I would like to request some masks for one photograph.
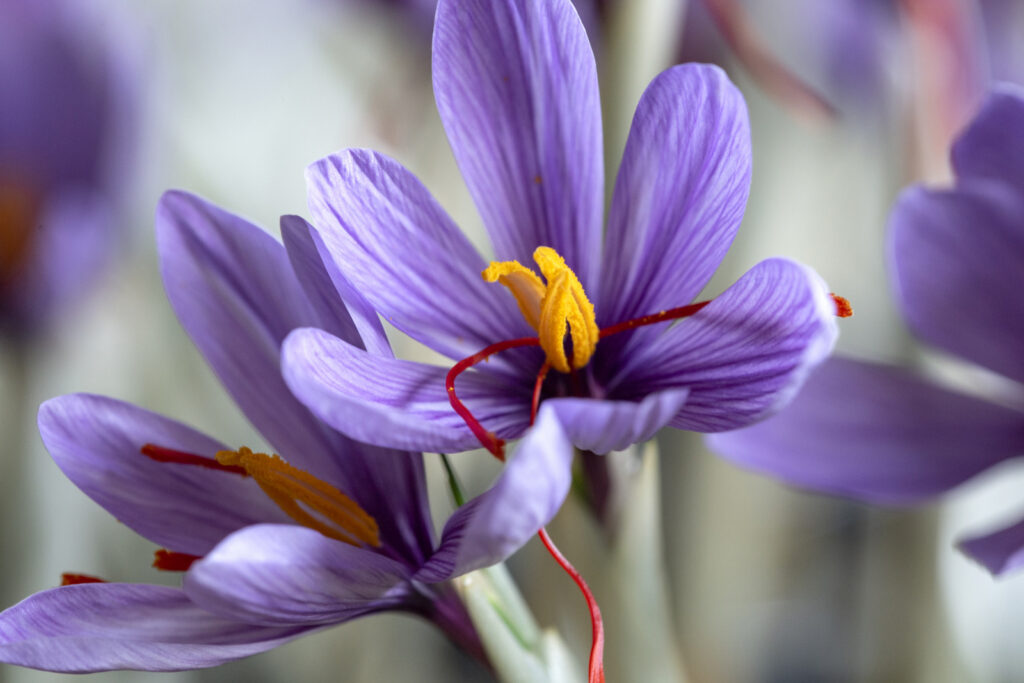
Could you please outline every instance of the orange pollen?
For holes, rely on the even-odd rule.
[[[353,500],[331,485],[288,463],[279,456],[254,452],[245,446],[236,451],[219,451],[216,459],[221,465],[241,467],[253,478],[264,492],[290,517],[298,523],[313,529],[330,538],[353,545],[379,547],[381,544],[377,522]]]
[[[160,549],[154,552],[154,560],[152,566],[158,570],[167,571],[187,571],[195,561],[202,559],[200,556],[170,551],[165,549]]]
[[[254,452],[245,446],[236,451],[219,451],[215,459],[146,443],[141,449],[141,453],[158,462],[188,465],[252,477],[266,495],[297,523],[317,531],[330,538],[356,546],[381,547],[377,522],[353,500],[331,485],[288,463],[279,456]],[[178,570],[177,565],[194,562],[194,556],[161,550],[156,553],[154,564],[158,569]]]
[[[61,586],[66,586],[93,583],[106,583],[106,580],[90,575],[74,573],[62,573],[61,578]]]

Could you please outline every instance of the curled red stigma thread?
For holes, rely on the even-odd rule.
[[[529,337],[503,341],[493,344],[478,352],[460,361],[453,366],[446,376],[446,387],[449,400],[452,407],[463,420],[482,445],[498,459],[504,462],[504,440],[484,428],[457,396],[454,387],[455,378],[465,370],[499,352],[515,348],[541,345],[538,337]]]

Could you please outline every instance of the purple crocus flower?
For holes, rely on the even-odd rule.
[[[501,441],[524,434],[535,397],[556,411],[575,446],[602,454],[649,438],[664,425],[699,431],[730,430],[761,419],[785,404],[809,370],[828,354],[836,337],[835,305],[819,276],[799,263],[776,258],[758,264],[712,302],[677,309],[702,291],[729,247],[742,218],[750,181],[751,159],[748,119],[743,98],[719,68],[690,64],[668,69],[651,83],[638,105],[605,227],[602,134],[595,60],[580,20],[569,0],[440,0],[433,34],[433,79],[438,108],[456,158],[501,262],[487,263],[421,183],[396,161],[370,150],[346,150],[315,163],[307,171],[310,210],[326,257],[351,287],[396,328],[453,360],[474,355],[452,374],[518,338],[524,346],[490,355],[490,362],[459,374],[450,392],[446,388],[448,368],[382,357],[317,328],[290,334],[283,349],[285,378],[296,396],[324,421],[354,438],[393,448],[460,452],[484,443],[498,455]],[[535,258],[547,282],[523,265]],[[673,326],[665,320],[693,313]],[[451,405],[468,408],[461,417]]]
[[[324,426],[290,395],[279,372],[279,346],[291,328],[317,324],[362,348],[356,322],[368,319],[357,298],[349,297],[350,313],[341,305],[303,219],[292,216],[281,219],[285,248],[260,229],[193,196],[172,191],[161,200],[157,220],[161,266],[168,295],[182,323],[247,417],[287,461],[223,444],[180,423],[123,402],[92,395],[67,395],[44,403],[38,417],[43,440],[59,466],[76,485],[133,530],[160,546],[156,567],[186,569],[182,587],[113,583],[83,583],[42,591],[0,614],[0,661],[56,671],[79,672],[119,668],[173,670],[211,666],[268,649],[310,631],[383,610],[399,610],[427,617],[469,652],[483,657],[477,636],[448,579],[504,559],[539,530],[555,513],[568,491],[572,450],[552,414],[545,412],[493,487],[454,512],[436,543],[427,504],[421,455],[360,445]]]
[[[104,43],[100,36],[83,29],[82,6],[72,0],[3,0],[0,4],[0,170],[0,326],[9,332],[26,331],[44,321],[61,305],[78,294],[106,262],[115,242],[113,210],[123,179],[123,156],[130,133],[132,90],[123,54]]]
[[[1024,311],[1020,296],[1024,283],[1024,90],[1005,84],[997,88],[953,147],[952,160],[957,176],[955,188],[944,190],[909,188],[899,199],[890,218],[890,252],[897,297],[908,323],[918,336],[940,349],[1006,377],[1014,400],[1009,405],[954,392],[897,367],[844,359],[829,360],[813,375],[798,398],[780,415],[749,429],[711,437],[711,446],[733,461],[771,474],[793,484],[880,503],[913,503],[941,493],[999,462],[1024,453],[1024,390],[1024,353]],[[967,540],[961,547],[991,571],[1001,573],[1024,565],[1024,520],[998,532]]]

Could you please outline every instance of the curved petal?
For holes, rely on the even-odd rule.
[[[295,274],[317,316],[317,326],[357,346],[379,355],[394,356],[377,313],[362,296],[358,294],[344,278],[329,258],[325,259],[321,256],[322,241],[312,226],[299,216],[283,215],[280,224],[283,243]]]
[[[574,452],[553,408],[544,405],[541,410],[536,423],[525,435],[512,457],[490,489],[456,510],[444,527],[440,546],[434,556],[415,574],[416,581],[437,582],[503,561],[521,547],[554,517],[568,493],[572,478],[571,469]]]
[[[1010,184],[1024,193],[1024,89],[1008,83],[998,85],[987,98],[978,114],[953,146],[952,159],[958,178],[996,180]]]
[[[668,69],[652,81],[640,100],[626,146],[611,205],[602,272],[599,314],[602,325],[612,324],[689,303],[707,284],[732,242],[744,214],[751,179],[751,148],[748,115],[742,95],[718,66],[687,64]]]
[[[1007,527],[991,533],[976,536],[960,541],[957,545],[966,554],[981,564],[993,574],[999,575],[1020,569],[1024,564],[1024,519]]]
[[[325,249],[341,274],[386,320],[410,336],[453,359],[469,356],[495,341],[533,335],[510,296],[499,287],[486,284],[480,275],[487,264],[423,185],[410,172],[389,157],[367,150],[346,150],[312,164],[307,170],[309,207]]]
[[[815,371],[791,404],[779,414],[752,427],[709,437],[709,446],[730,460],[799,486],[881,503],[911,503],[946,491],[1000,461],[1024,453],[1024,414],[944,389],[896,367],[833,357]]]
[[[342,489],[378,520],[383,534],[397,544],[401,537],[416,557],[432,548],[432,531],[428,522],[423,466],[420,457],[409,453],[387,453],[358,444],[333,431],[313,416],[290,392],[281,374],[281,344],[292,329],[310,324],[336,327],[341,323],[322,320],[329,312],[310,305],[282,245],[257,227],[198,198],[184,193],[171,191],[162,198],[157,217],[161,264],[168,295],[180,320],[243,411],[276,450],[291,463]]]
[[[156,671],[176,671],[210,667],[271,649],[307,632],[308,628],[277,628],[247,624],[223,619],[201,609],[191,602],[179,588],[141,584],[96,583],[61,587],[37,593],[0,614],[0,662],[56,672],[79,673],[125,669]]]
[[[1019,340],[1024,339],[1024,304],[1019,293],[1024,289],[1024,232],[1021,228],[1021,217],[1024,213],[1024,194],[999,184],[977,183],[954,191],[937,192],[916,188],[906,191],[897,202],[890,219],[890,244],[897,294],[910,327],[928,342],[1014,379],[1024,382],[1024,358]]]
[[[288,336],[283,349],[285,378],[294,394],[325,422],[354,439],[392,448],[448,452],[478,448],[481,444],[450,405],[445,383],[448,368],[374,356],[318,329],[301,329]],[[485,427],[502,438],[517,438],[528,426],[530,401],[528,390],[504,383],[495,376],[468,370],[456,382],[457,395]]]
[[[282,245],[256,226],[188,193],[174,191],[163,194],[157,210],[157,239],[166,293],[181,323],[246,416],[275,449],[295,465],[313,471],[318,477],[346,483],[337,465],[338,440],[290,394],[280,374],[280,346],[288,332],[299,326],[316,325],[319,320],[298,283]]]
[[[553,407],[570,439],[575,447],[601,455],[626,448],[630,445],[648,440],[659,430],[670,423],[683,407],[689,394],[689,388],[664,390],[650,394],[638,402],[583,398],[561,398],[548,400],[544,403]]]
[[[287,517],[263,494],[253,480],[234,474],[195,466],[156,462],[139,452],[147,443],[211,458],[225,446],[184,425],[132,405],[101,396],[74,394],[49,400],[41,405],[38,419],[41,438],[56,463],[76,486],[134,531],[157,544],[174,551],[203,556],[225,536],[250,524],[272,521],[287,521]]]
[[[836,307],[821,279],[809,268],[785,259],[770,259],[757,264],[721,295],[691,317],[682,320],[627,358],[618,376],[622,384],[611,383],[612,396],[634,398],[667,388],[688,388],[690,393],[680,413],[673,419],[671,426],[696,431],[722,431],[746,426],[786,405],[798,389],[809,371],[829,354],[838,335],[835,319]]]
[[[398,608],[409,601],[412,589],[407,580],[411,573],[407,566],[371,550],[357,547],[329,538],[311,529],[294,525],[261,525],[247,528],[228,537],[206,557],[192,566],[184,577],[184,591],[196,604],[223,616],[266,625],[319,625],[337,623],[375,611]]]
[[[495,2],[491,0],[442,0],[438,6],[433,45],[433,84],[439,112],[460,169],[490,233],[498,258],[529,262],[536,246],[549,246],[561,253],[585,285],[593,282],[600,255],[604,190],[601,116],[595,60],[582,23],[569,0],[546,0],[525,3]]]

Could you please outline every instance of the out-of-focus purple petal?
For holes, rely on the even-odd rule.
[[[1020,569],[1024,564],[1024,519],[1009,526],[988,534],[974,536],[959,542],[958,546],[962,551],[982,565],[995,575],[1000,575],[1011,571]]]
[[[104,397],[85,394],[72,394],[48,400],[39,409],[39,427],[42,440],[59,467],[79,488],[126,525],[153,542],[174,551],[203,556],[226,535],[250,524],[288,519],[260,490],[253,480],[234,474],[196,466],[156,462],[139,452],[146,443],[212,458],[227,447],[184,425],[132,405]]]
[[[437,582],[503,561],[523,545],[554,517],[569,491],[574,450],[553,409],[544,404],[535,424],[522,439],[515,453],[490,489],[456,510],[445,526],[438,552],[415,574],[416,581]]]
[[[962,180],[987,179],[1008,183],[1024,194],[1024,89],[1015,85],[1004,83],[998,85],[987,98],[980,111],[954,145],[952,152],[953,165],[958,177]]]
[[[67,586],[37,593],[0,614],[0,662],[57,672],[82,673],[120,669],[175,671],[210,667],[268,650],[307,632],[309,628],[284,628],[253,625],[223,619],[197,607],[177,588],[139,584],[102,583]]]
[[[31,239],[25,262],[19,268],[17,275],[6,287],[0,286],[0,325],[5,324],[4,317],[9,317],[14,326],[25,325],[32,327],[41,323],[92,283],[116,248],[109,198],[81,184],[53,190],[48,196]]]
[[[749,191],[751,171],[751,149],[748,116],[742,96],[720,68],[708,65],[688,64],[667,69],[650,84],[638,105],[617,180],[610,211],[598,309],[600,324],[607,325],[689,303],[707,284],[731,244],[743,215]],[[647,330],[633,332],[649,339]]]
[[[574,446],[602,455],[649,439],[660,429],[669,424],[682,408],[689,393],[689,389],[683,388],[655,392],[637,402],[584,398],[559,398],[547,400],[544,404],[552,406]]]
[[[595,60],[582,23],[569,0],[514,3],[485,0],[443,0],[439,3],[433,43],[433,81],[438,108],[458,164],[480,211],[500,259],[517,259],[527,265],[536,246],[550,246],[562,254],[586,286],[593,281],[600,255],[603,200],[603,158],[600,107]]]
[[[322,258],[320,250],[322,242],[314,229],[300,216],[288,215],[281,218],[282,240],[296,276],[317,316],[317,326],[354,345],[376,354],[391,357],[393,353],[388,342],[378,315],[369,304],[344,278],[331,260]]]
[[[722,294],[694,315],[678,322],[625,360],[618,381],[608,386],[615,397],[632,398],[669,388],[689,388],[689,397],[671,425],[683,429],[708,432],[741,428],[783,407],[799,388],[809,371],[829,354],[837,336],[836,307],[820,277],[803,265],[784,259],[770,259],[757,264]]]
[[[942,389],[896,367],[833,357],[814,372],[790,406],[777,415],[749,428],[708,437],[710,446],[730,460],[797,485],[875,502],[911,503],[948,490],[998,462],[1024,453],[1024,414],[994,404]]]
[[[340,272],[388,322],[417,340],[452,358],[465,358],[497,340],[534,335],[504,288],[486,284],[480,275],[487,264],[418,179],[394,160],[370,150],[346,150],[313,164],[307,171],[310,212],[323,244]]]
[[[412,588],[407,581],[411,572],[406,565],[367,549],[357,547],[329,538],[314,530],[294,525],[259,525],[244,529],[228,537],[207,556],[192,566],[185,576],[184,588],[188,597],[204,608],[226,617],[268,625],[333,624],[376,611],[396,608],[409,601]]]
[[[927,342],[1019,381],[1024,381],[1024,354],[1021,349],[1024,331],[1024,251],[1024,194],[1004,184],[976,182],[953,191],[930,191],[917,187],[903,192],[890,218],[890,246],[898,298],[909,325]]]
[[[310,328],[298,330],[289,335],[284,346],[284,376],[293,393],[325,422],[353,438],[393,448],[449,452],[478,448],[479,442],[450,404],[445,383],[448,368],[374,356],[320,330]],[[529,389],[508,384],[493,375],[468,370],[456,379],[457,395],[485,427],[503,438],[517,437],[525,430],[529,419]]]

